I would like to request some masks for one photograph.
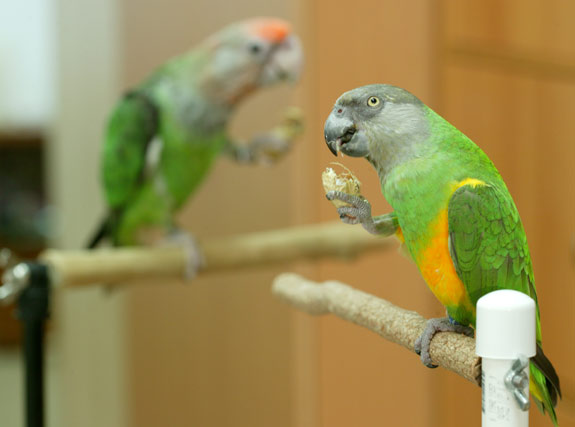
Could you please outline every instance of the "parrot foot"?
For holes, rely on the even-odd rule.
[[[303,132],[303,112],[294,106],[285,112],[282,123],[271,130],[257,135],[253,138],[248,147],[249,153],[248,157],[256,163],[267,165],[274,164],[287,154],[290,150],[294,142]]]
[[[337,208],[338,213],[343,223],[350,224],[361,224],[369,232],[373,234],[379,234],[371,214],[371,205],[368,200],[361,196],[349,194],[339,191],[330,191],[326,193],[327,200],[339,200],[348,204],[351,206],[344,206]]]
[[[186,254],[185,280],[189,281],[196,277],[199,271],[205,264],[205,259],[201,248],[193,235],[181,229],[177,229],[169,233],[168,240],[168,244],[182,247]]]
[[[414,347],[415,352],[419,355],[423,364],[430,368],[435,368],[438,366],[433,364],[429,351],[431,342],[434,336],[438,332],[456,332],[470,337],[474,337],[474,331],[471,327],[458,324],[448,317],[444,318],[434,318],[428,320],[424,331],[416,341]]]

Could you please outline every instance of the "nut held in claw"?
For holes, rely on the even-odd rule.
[[[361,191],[361,182],[355,177],[351,171],[340,163],[333,162],[329,164],[332,165],[337,166],[343,169],[342,173],[337,174],[333,168],[329,167],[322,173],[322,181],[324,189],[326,193],[330,191],[340,191],[352,195],[361,196],[360,189]],[[349,206],[349,204],[337,199],[331,201],[337,209],[338,208],[344,206]]]

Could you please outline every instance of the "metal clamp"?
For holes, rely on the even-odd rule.
[[[523,411],[528,411],[530,406],[529,393],[529,379],[528,375],[524,370],[529,367],[529,359],[524,356],[519,356],[519,358],[513,363],[511,368],[505,377],[504,382],[506,387],[513,395],[519,407]]]
[[[2,286],[0,286],[0,304],[8,305],[14,302],[24,290],[28,285],[29,287],[31,273],[29,265],[25,263],[20,263],[5,271],[2,277]]]

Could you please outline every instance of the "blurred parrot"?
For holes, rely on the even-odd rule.
[[[88,246],[93,248],[106,237],[116,246],[137,245],[157,241],[159,235],[181,234],[174,223],[174,215],[199,186],[218,155],[223,152],[242,163],[268,162],[275,161],[287,151],[293,139],[301,133],[302,124],[300,115],[292,109],[283,124],[268,132],[259,135],[249,144],[236,143],[227,135],[226,128],[235,107],[249,95],[262,88],[286,81],[297,81],[302,67],[302,51],[298,37],[292,33],[287,22],[274,18],[251,18],[231,25],[209,37],[188,52],[165,63],[139,85],[126,93],[116,106],[110,117],[103,148],[102,165],[103,185],[109,212]]]
[[[463,134],[410,93],[398,87],[380,84],[356,88],[340,96],[325,124],[325,140],[333,154],[342,153],[349,156],[366,158],[378,173],[383,194],[395,212],[372,218],[370,203],[362,197],[339,192],[329,192],[326,197],[349,203],[337,209],[342,221],[351,224],[361,223],[368,232],[381,235],[397,235],[418,267],[428,286],[447,311],[447,318],[429,320],[415,347],[425,365],[433,367],[428,348],[434,333],[441,331],[454,331],[472,336],[475,325],[477,300],[486,293],[499,289],[513,289],[527,294],[537,302],[531,259],[524,230],[516,207],[500,174],[485,153]],[[530,361],[530,391],[539,409],[548,412],[555,426],[557,421],[554,408],[561,393],[559,379],[552,365],[542,351],[539,309],[537,304],[536,328],[537,354]]]

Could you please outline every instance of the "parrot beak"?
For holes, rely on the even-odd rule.
[[[365,157],[369,155],[370,147],[369,140],[364,129],[365,123],[360,121],[360,126],[353,118],[353,112],[351,107],[337,104],[326,121],[324,129],[324,137],[330,151],[335,155],[340,151],[345,155],[353,157]]]
[[[333,155],[337,157],[338,153],[337,144],[332,141],[330,142],[326,142],[329,149]]]
[[[351,141],[357,131],[356,125],[347,117],[343,114],[343,109],[336,106],[326,121],[324,129],[324,137],[329,150],[336,156],[345,144]]]

